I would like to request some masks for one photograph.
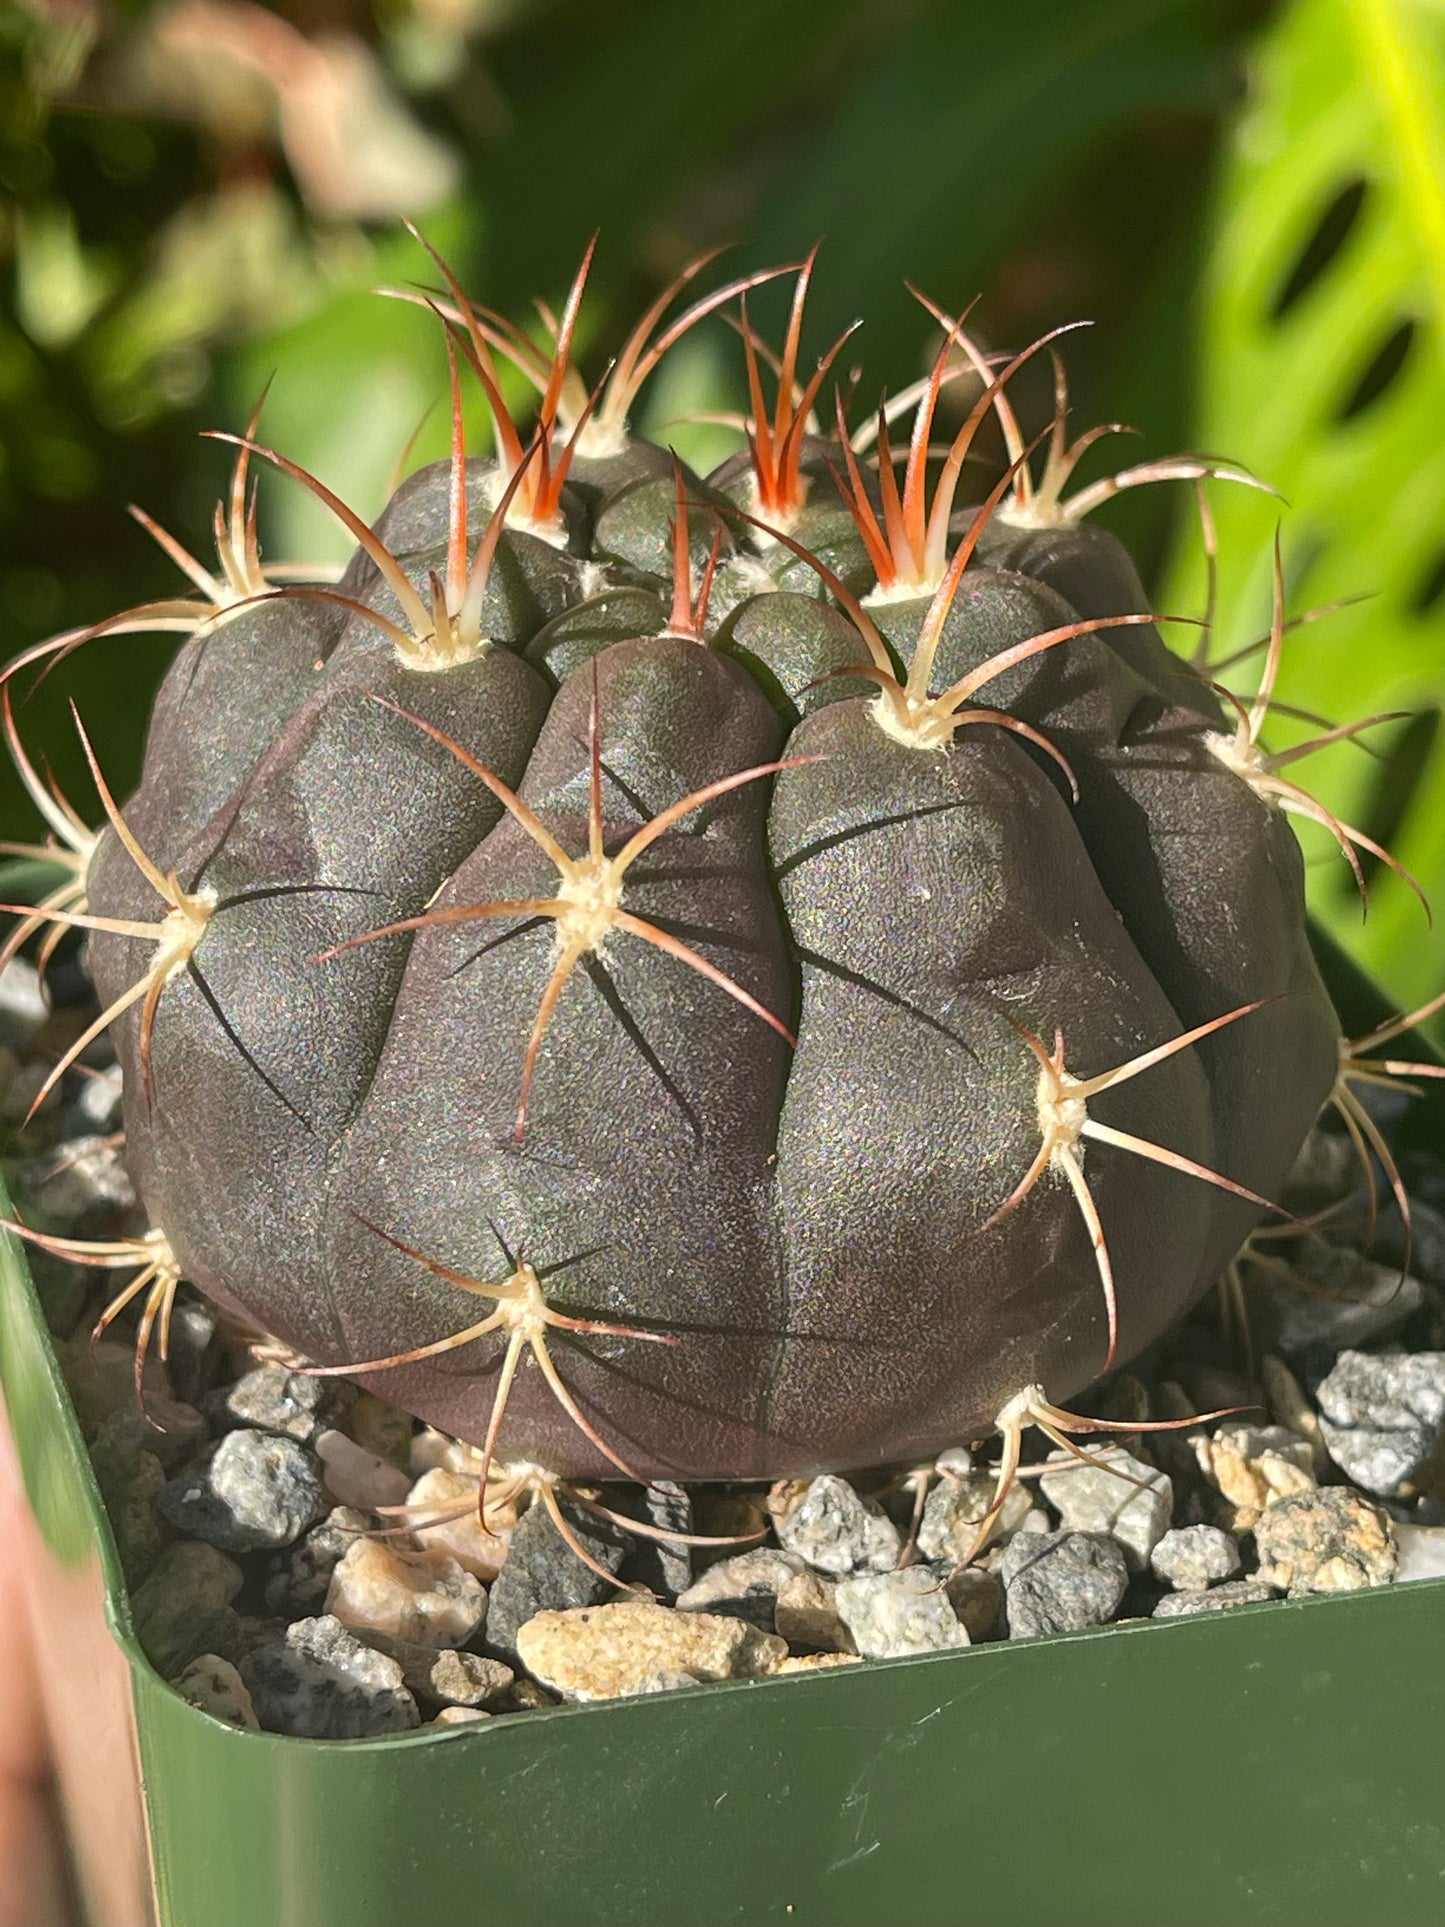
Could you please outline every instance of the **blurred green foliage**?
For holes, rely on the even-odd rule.
[[[729,245],[715,276],[797,256],[823,238],[805,345],[817,352],[858,314],[859,403],[918,374],[933,342],[904,276],[956,310],[980,294],[974,323],[998,346],[1083,314],[1098,323],[1068,345],[1076,421],[1137,421],[1142,454],[1200,443],[1252,462],[1296,500],[1291,579],[1312,596],[1381,585],[1385,539],[1408,492],[1415,561],[1445,545],[1435,423],[1441,307],[1418,265],[1429,238],[1379,162],[1399,119],[1360,55],[1372,16],[1412,33],[1417,92],[1445,71],[1404,0],[1035,0],[1025,19],[958,0],[485,0],[175,0],[107,7],[99,0],[0,0],[0,518],[0,650],[180,588],[175,568],[123,511],[136,500],[205,563],[226,454],[197,431],[240,426],[272,373],[262,435],[373,515],[412,434],[411,463],[442,453],[444,363],[434,321],[372,287],[435,278],[397,217],[412,213],[486,303],[525,318],[535,295],[558,300],[593,229],[602,233],[580,334],[584,367],[597,374],[646,300],[700,249]],[[23,710],[23,728],[86,810],[92,807],[63,706],[75,695],[118,790],[135,778],[144,710],[173,642],[125,637],[98,642],[48,679]],[[1409,415],[1391,395],[1344,426],[1403,423],[1338,509],[1338,469],[1314,457],[1329,439],[1297,395],[1322,393],[1316,356],[1355,366],[1321,317],[1344,302],[1356,333],[1411,318]],[[1290,658],[1291,696],[1346,712],[1439,696],[1425,651],[1395,675],[1383,613],[1316,625]],[[739,344],[720,321],[693,334],[644,394],[643,425],[697,459],[715,460],[730,432],[689,418],[741,406]],[[1277,321],[1259,319],[1352,168],[1378,185],[1366,210],[1396,236],[1341,293],[1349,251]],[[1223,545],[1220,643],[1261,617],[1259,559],[1273,516],[1214,489]],[[342,544],[323,510],[281,477],[262,480],[263,545],[271,556],[334,557]],[[1156,573],[1193,516],[1187,489],[1123,496],[1106,515]],[[1405,929],[1385,891],[1370,961],[1403,987],[1429,977],[1428,947],[1409,938],[1413,975],[1390,966]],[[1377,808],[1382,766],[1347,751],[1341,797]],[[1169,606],[1198,609],[1201,582],[1175,563]],[[7,771],[0,822],[11,835],[31,825]],[[1351,100],[1351,150],[1312,128]],[[1042,376],[1018,400],[1036,424],[1049,407]],[[1445,893],[1445,830],[1438,826],[1426,854]],[[775,329],[786,293],[760,295],[756,318]],[[1338,858],[1319,900],[1340,910]],[[1305,574],[1322,538],[1337,552]]]
[[[1244,491],[1219,492],[1214,502],[1221,565],[1215,653],[1226,656],[1270,626],[1272,527],[1280,522],[1290,609],[1360,598],[1287,640],[1277,687],[1280,698],[1341,720],[1384,711],[1412,711],[1410,719],[1369,733],[1381,756],[1341,743],[1293,770],[1334,813],[1387,846],[1411,869],[1437,907],[1445,904],[1445,747],[1437,731],[1445,695],[1445,152],[1445,11],[1436,0],[1298,0],[1259,45],[1251,99],[1228,144],[1202,286],[1197,441],[1228,449],[1281,489],[1287,509]],[[1371,900],[1366,921],[1349,873],[1323,831],[1307,830],[1314,910],[1404,1003],[1416,1004],[1440,989],[1442,945],[1406,884],[1366,854]],[[1183,551],[1163,594],[1174,606],[1197,607],[1201,586],[1198,546]],[[1311,725],[1275,720],[1268,738],[1275,749],[1313,734]]]

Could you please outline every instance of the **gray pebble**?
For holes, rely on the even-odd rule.
[[[502,1696],[512,1687],[516,1674],[504,1662],[464,1650],[448,1648],[440,1650],[371,1630],[348,1627],[364,1644],[396,1661],[401,1668],[405,1687],[418,1701],[430,1705],[482,1706]]]
[[[662,1540],[638,1534],[623,1568],[624,1577],[667,1599],[675,1599],[693,1583],[693,1548],[683,1540]],[[640,1516],[645,1523],[660,1530],[692,1534],[695,1530],[691,1498],[683,1486],[673,1482],[663,1481],[639,1490]]]
[[[124,1458],[142,1449],[155,1457],[167,1472],[173,1472],[199,1451],[207,1441],[208,1428],[203,1414],[190,1404],[162,1397],[148,1398],[143,1412],[133,1407],[113,1412],[102,1424],[92,1445],[92,1456],[99,1464],[103,1458]]]
[[[225,1436],[208,1460],[178,1475],[166,1487],[158,1503],[163,1517],[178,1530],[228,1551],[264,1550],[290,1544],[311,1524],[324,1505],[321,1477],[314,1456],[296,1441],[251,1430],[238,1430]]]
[[[1342,1133],[1325,1130],[1316,1124],[1307,1136],[1286,1181],[1285,1189],[1288,1203],[1297,1208],[1305,1204],[1318,1205],[1342,1199],[1349,1195],[1359,1181],[1359,1158],[1348,1137]]]
[[[34,966],[24,959],[16,957],[10,960],[0,973],[0,1044],[22,1057],[50,1016],[50,1006]]]
[[[1011,1638],[1023,1638],[1077,1630],[1108,1622],[1118,1611],[1128,1585],[1128,1570],[1122,1548],[1110,1537],[1100,1533],[1056,1532],[1016,1536],[1005,1548],[997,1569],[1005,1590],[1005,1609]]]
[[[243,1570],[211,1545],[185,1540],[167,1547],[146,1579],[137,1588],[131,1598],[131,1611],[138,1641],[157,1671],[172,1679],[196,1656],[205,1652],[228,1657],[236,1650],[240,1619],[230,1604],[243,1587]]]
[[[825,1474],[812,1480],[795,1507],[775,1520],[776,1536],[783,1547],[823,1573],[844,1574],[860,1569],[883,1573],[896,1566],[902,1543],[898,1530],[877,1505],[864,1500],[845,1479]]]
[[[35,1119],[51,1119],[59,1111],[61,1103],[59,1083],[54,1083],[36,1105],[39,1094],[49,1078],[53,1065],[44,1058],[33,1058],[19,1065],[0,1091],[0,1120],[15,1127],[22,1127],[30,1113],[32,1104],[36,1104]]]
[[[1239,1573],[1241,1564],[1238,1546],[1232,1535],[1218,1528],[1207,1525],[1195,1525],[1166,1532],[1155,1545],[1150,1558],[1151,1569],[1156,1577],[1180,1592],[1201,1592],[1218,1582],[1230,1580]]]
[[[414,1728],[421,1724],[417,1703],[404,1686],[402,1667],[393,1659],[359,1641],[333,1617],[323,1616],[297,1622],[289,1628],[284,1643],[261,1648],[242,1659],[239,1669],[263,1729],[301,1737],[337,1739],[365,1737]]]
[[[98,1441],[91,1449],[92,1463],[116,1547],[128,1585],[135,1587],[153,1569],[167,1538],[155,1508],[166,1483],[166,1471],[151,1452],[133,1447],[126,1451],[104,1451]]]
[[[955,1613],[940,1577],[923,1565],[877,1573],[861,1573],[839,1579],[835,1592],[836,1611],[850,1634],[858,1653],[867,1658],[888,1658],[969,1645],[969,1635]]]
[[[342,1381],[298,1374],[277,1365],[262,1365],[233,1383],[208,1395],[203,1406],[218,1432],[244,1427],[291,1438],[310,1445],[322,1431],[340,1424],[355,1395],[355,1389]]]
[[[241,1611],[236,1639],[230,1655],[238,1665],[247,1654],[265,1647],[284,1642],[289,1622],[280,1615],[252,1615]]]
[[[1445,1420],[1445,1351],[1386,1357],[1345,1350],[1317,1390],[1322,1432],[1331,1456],[1355,1484],[1386,1497],[1425,1463],[1439,1443]]]
[[[774,1632],[778,1595],[792,1579],[807,1569],[799,1556],[770,1547],[759,1547],[712,1565],[676,1599],[676,1606],[682,1611],[702,1611],[742,1618],[765,1632]]]
[[[1396,1523],[1394,1529],[1398,1558],[1396,1584],[1420,1579],[1445,1577],[1445,1527]]]
[[[1411,1201],[1410,1241],[1412,1270],[1420,1277],[1434,1286],[1445,1286],[1445,1219],[1440,1210],[1414,1197]]]
[[[1356,1251],[1337,1247],[1317,1237],[1302,1240],[1293,1262],[1296,1272],[1321,1290],[1302,1290],[1297,1283],[1265,1274],[1251,1289],[1261,1294],[1277,1324],[1275,1348],[1290,1357],[1334,1352],[1391,1337],[1420,1311],[1427,1297],[1420,1280],[1366,1258]]]
[[[292,1548],[273,1559],[265,1584],[265,1599],[268,1610],[289,1618],[301,1618],[321,1613],[335,1568],[360,1534],[372,1528],[374,1515],[352,1508],[336,1507]]]
[[[66,1110],[62,1127],[63,1138],[70,1139],[112,1135],[120,1126],[123,1094],[121,1066],[116,1064],[82,1078],[77,1092]]]
[[[195,1405],[210,1387],[220,1363],[221,1351],[216,1320],[209,1308],[197,1300],[181,1297],[174,1306],[171,1321],[168,1369],[178,1398]]]
[[[18,1179],[50,1226],[67,1235],[90,1232],[134,1210],[137,1197],[119,1147],[100,1137],[89,1137],[68,1142],[42,1158],[30,1160],[22,1168]]]
[[[1039,1482],[1044,1495],[1059,1513],[1063,1530],[1106,1534],[1120,1544],[1130,1571],[1144,1571],[1155,1546],[1169,1528],[1173,1502],[1172,1483],[1167,1475],[1118,1446],[1090,1449],[1087,1465],[1066,1453],[1051,1453],[1049,1464],[1058,1463],[1058,1470],[1044,1473]]]
[[[508,1556],[489,1594],[486,1648],[516,1667],[520,1662],[516,1645],[516,1631],[539,1612],[594,1605],[614,1596],[615,1589],[577,1557],[557,1531],[544,1506],[535,1502],[519,1521],[513,1533]],[[558,1503],[571,1531],[596,1562],[612,1574],[619,1572],[629,1546],[621,1529],[562,1498]]]
[[[956,1564],[968,1558],[976,1543],[980,1524],[994,1504],[996,1489],[995,1475],[987,1470],[947,1474],[928,1496],[919,1528],[918,1547],[923,1559]],[[1020,1481],[1010,1486],[985,1544],[1010,1538],[1021,1527],[1033,1504],[1029,1487]]]
[[[198,1709],[217,1719],[239,1727],[256,1730],[259,1726],[250,1694],[236,1668],[230,1661],[214,1654],[203,1654],[194,1659],[171,1683],[176,1691]]]
[[[74,1337],[90,1304],[94,1284],[93,1268],[60,1257],[37,1246],[27,1249],[27,1259],[46,1326],[52,1337],[62,1343]],[[90,1329],[91,1320],[86,1320],[86,1332]]]
[[[1279,1597],[1269,1585],[1254,1579],[1238,1579],[1219,1584],[1205,1591],[1177,1592],[1165,1596],[1157,1603],[1152,1616],[1161,1619],[1188,1616],[1224,1610],[1239,1605],[1263,1603]]]

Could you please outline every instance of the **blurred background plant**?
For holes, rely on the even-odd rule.
[[[1269,538],[1282,513],[1291,606],[1373,592],[1290,641],[1280,694],[1339,719],[1385,708],[1419,712],[1374,733],[1380,757],[1343,745],[1310,767],[1321,795],[1396,848],[1445,904],[1445,757],[1435,735],[1445,683],[1445,158],[1445,10],[1437,0],[1035,0],[1025,19],[955,0],[426,0],[154,0],[0,0],[0,651],[182,588],[173,564],[124,511],[133,500],[204,561],[226,456],[198,430],[241,425],[273,372],[262,434],[373,515],[398,467],[442,453],[444,364],[431,318],[370,290],[435,276],[398,217],[415,217],[481,300],[525,320],[534,295],[557,301],[592,230],[602,235],[581,329],[582,363],[596,374],[646,300],[700,249],[731,244],[717,274],[796,257],[823,237],[806,339],[819,350],[859,313],[860,399],[913,379],[934,345],[905,275],[955,311],[981,292],[974,323],[998,347],[1080,315],[1097,322],[1067,345],[1076,422],[1137,422],[1142,453],[1203,446],[1244,461],[1281,488],[1290,506],[1214,485],[1220,552],[1216,655],[1251,640],[1269,620]],[[87,813],[92,805],[64,708],[74,693],[117,788],[135,777],[144,712],[174,639],[102,640],[50,677],[23,709],[23,729]],[[1363,933],[1347,870],[1322,837],[1310,846],[1317,909],[1402,998],[1437,988],[1442,954],[1406,890],[1381,873]],[[692,333],[646,392],[641,426],[706,465],[737,443],[712,417],[743,405],[737,337],[720,321]],[[1161,606],[1197,612],[1204,596],[1194,499],[1178,486],[1122,496],[1105,514],[1138,554]],[[338,532],[312,499],[271,475],[262,484],[263,550],[279,558],[334,559]],[[33,834],[32,814],[6,771],[0,834]],[[1041,424],[1049,398],[1021,383],[1020,406]],[[757,317],[774,326],[784,291],[765,290]],[[1281,722],[1272,747],[1311,727]]]

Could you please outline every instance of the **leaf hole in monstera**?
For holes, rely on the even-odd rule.
[[[1421,573],[1417,587],[1410,599],[1408,606],[1411,614],[1422,618],[1430,615],[1445,596],[1445,550],[1431,559],[1427,567]]]
[[[1402,377],[1418,333],[1418,325],[1415,319],[1406,317],[1396,323],[1364,364],[1353,385],[1336,410],[1335,421],[1341,425],[1355,420],[1380,402]]]
[[[1299,303],[1341,253],[1359,223],[1371,190],[1369,180],[1357,175],[1340,187],[1324,208],[1280,282],[1267,310],[1270,320],[1277,324]]]

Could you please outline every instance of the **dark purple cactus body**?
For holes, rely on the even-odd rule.
[[[1027,1032],[1086,1079],[1250,1003],[1263,1005],[1088,1101],[1088,1116],[1267,1197],[1275,1193],[1336,1076],[1337,1027],[1304,943],[1300,854],[1281,816],[1210,749],[1220,710],[1147,625],[1086,631],[999,670],[974,698],[1047,742],[973,716],[927,748],[881,726],[876,654],[803,565],[724,510],[695,510],[691,565],[735,586],[698,634],[669,633],[668,484],[651,454],[568,495],[565,550],[508,529],[498,544],[478,652],[443,668],[404,662],[390,634],[337,601],[291,597],[241,610],[183,647],[160,695],[129,823],[153,860],[209,902],[204,932],[160,993],[144,1055],[139,1007],[120,1020],[129,1156],[146,1205],[192,1281],[323,1364],[392,1359],[480,1323],[499,1302],[460,1281],[501,1282],[529,1264],[552,1311],[611,1330],[550,1329],[550,1357],[584,1430],[530,1351],[518,1358],[497,1449],[560,1474],[754,1478],[896,1460],[987,1431],[1007,1400],[1035,1382],[1062,1400],[1097,1376],[1110,1351],[1099,1255],[1074,1187],[1053,1163],[999,1216],[1041,1152],[1041,1069]],[[1121,1361],[1156,1337],[1208,1286],[1261,1213],[1257,1204],[1108,1142],[1080,1153],[1112,1274]],[[1145,607],[1123,551],[1091,532],[992,526],[953,594],[925,695],[1044,632]],[[571,924],[539,906],[560,901],[557,861],[457,751],[499,778],[569,859],[585,857],[597,820],[608,857],[677,801],[758,766],[775,766],[682,814],[627,867],[619,908],[671,940],[671,949],[617,921],[572,960],[527,1066]],[[508,1344],[501,1325],[462,1346],[374,1373],[376,1388],[454,1433],[486,1438]],[[446,563],[449,483],[441,465],[406,483],[378,526],[419,588]],[[112,832],[89,866],[96,915],[156,921],[158,897]],[[103,998],[119,998],[148,968],[147,942],[97,931],[90,950]],[[883,600],[870,611],[904,674],[929,605]],[[340,592],[398,620],[394,587],[360,554]],[[841,541],[831,499],[819,502],[838,575],[867,580],[866,553]],[[488,523],[473,463],[472,534]],[[407,919],[417,927],[338,949]]]

